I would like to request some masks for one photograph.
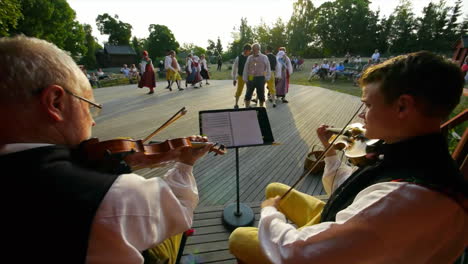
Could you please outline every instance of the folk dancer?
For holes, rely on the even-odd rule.
[[[243,48],[243,51],[241,55],[237,56],[234,62],[232,69],[231,75],[233,79],[233,84],[235,87],[237,83],[237,88],[235,94],[235,103],[234,108],[237,109],[239,108],[238,103],[244,87],[244,83],[242,75],[243,75],[245,63],[247,59],[251,52],[252,48],[250,44],[245,44]]]
[[[210,85],[209,84],[208,80],[210,79],[210,75],[209,74],[207,61],[204,53],[200,57],[200,63],[201,69],[200,73],[203,79],[205,79],[206,83],[204,84],[208,85]]]
[[[269,80],[271,76],[271,70],[269,61],[267,56],[261,53],[260,50],[261,49],[260,44],[256,43],[252,45],[253,54],[247,58],[243,72],[243,79],[246,84],[247,82],[247,88],[245,96],[244,101],[246,107],[250,107],[250,101],[252,98],[253,91],[256,90],[257,95],[259,102],[259,106],[262,107],[264,106],[265,98],[265,82]]]
[[[146,87],[150,88],[148,94],[153,94],[154,92],[154,88],[156,87],[156,83],[154,69],[152,62],[152,61],[149,57],[147,51],[143,51],[143,56],[141,62],[141,66],[142,76],[138,84],[139,89],[140,88]]]
[[[289,80],[291,73],[292,75],[293,70],[290,59],[289,58],[284,50],[284,48],[280,48],[280,50],[277,54],[278,66],[278,75],[275,82],[276,86],[276,93],[277,97],[281,98],[282,102],[284,103],[288,103],[287,99],[286,101],[286,96],[289,90]]]

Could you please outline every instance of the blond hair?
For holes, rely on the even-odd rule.
[[[45,88],[51,85],[58,85],[74,93],[81,94],[86,90],[91,89],[89,82],[86,77],[74,61],[67,53],[51,43],[40,39],[22,36],[0,38],[0,100],[10,101],[10,102],[24,99],[28,100]]]

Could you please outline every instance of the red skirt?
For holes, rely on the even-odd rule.
[[[141,88],[146,87],[151,88],[155,88],[156,86],[155,74],[153,69],[152,64],[148,63],[145,68],[145,71],[142,76],[138,84],[138,87]]]

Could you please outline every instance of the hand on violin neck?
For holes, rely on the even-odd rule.
[[[185,147],[180,150],[181,151],[179,156],[178,157],[177,161],[185,164],[193,166],[198,159],[202,157],[210,150],[213,145],[214,144],[208,143],[205,142],[208,142],[208,138],[203,136],[195,135],[189,137],[188,138],[192,144],[192,145],[196,145],[197,142],[204,143],[199,145],[201,147]]]

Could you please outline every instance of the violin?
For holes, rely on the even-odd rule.
[[[144,144],[143,140],[125,139],[114,139],[105,141],[101,141],[95,137],[81,143],[77,151],[79,159],[88,167],[94,168],[100,171],[112,172],[117,171],[123,171],[128,172],[139,169],[159,167],[176,160],[180,154],[180,151],[184,148],[198,148],[206,146],[208,142],[194,142],[187,138],[180,138],[168,140],[158,143],[154,143]],[[210,152],[214,152],[221,155],[225,154],[226,150],[224,146],[215,144],[210,148]]]
[[[168,163],[176,160],[180,156],[182,148],[199,148],[211,143],[203,142],[194,142],[187,138],[180,138],[168,140],[161,142],[152,142],[145,144],[148,140],[181,117],[187,112],[184,106],[178,112],[152,133],[142,140],[137,140],[125,138],[102,141],[96,138],[92,138],[81,143],[77,149],[72,153],[77,161],[82,163],[82,165],[102,172],[119,173],[129,173],[134,170],[145,168],[151,168],[163,166]],[[226,153],[226,149],[224,145],[214,144],[209,151],[222,155]]]
[[[337,135],[339,133],[344,129],[340,128],[327,128],[328,131],[332,132],[337,134],[332,135],[329,140],[330,145],[333,141],[333,146],[336,150],[340,150],[344,151],[346,157],[353,165],[358,166],[364,166],[373,163],[376,159],[380,151],[379,150],[383,143],[383,141],[378,139],[369,139],[364,136],[365,132],[365,129],[363,125],[359,123],[355,123],[349,125],[345,127],[343,134]]]

